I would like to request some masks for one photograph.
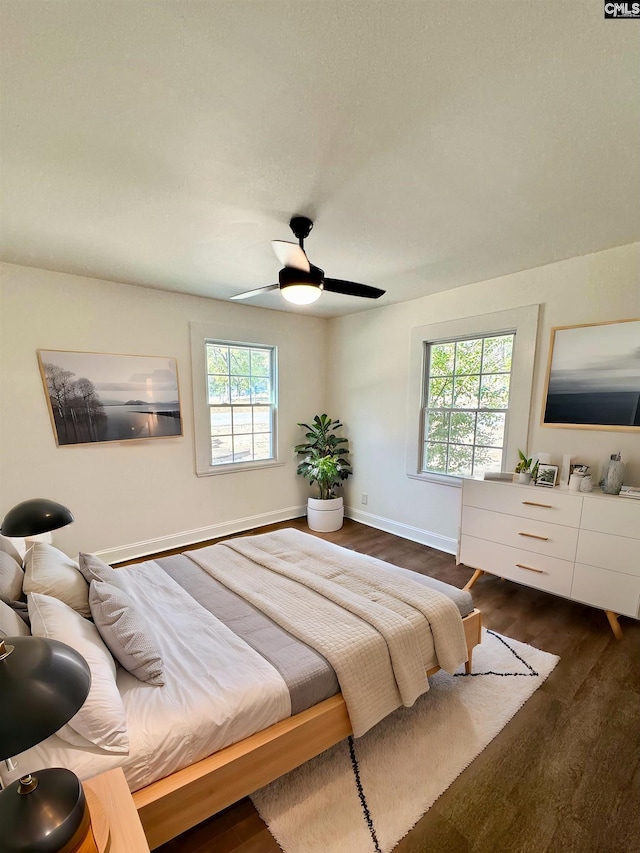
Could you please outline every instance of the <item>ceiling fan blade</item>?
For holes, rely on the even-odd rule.
[[[272,245],[273,249],[278,259],[283,266],[300,270],[306,272],[310,272],[310,264],[304,251],[298,244],[285,241],[281,241],[273,240]]]
[[[386,291],[370,286],[344,280],[329,278],[324,278],[324,290],[328,292],[340,293],[346,295],[376,299],[384,295]]]
[[[280,284],[273,284],[260,288],[252,290],[231,296],[230,299],[235,300],[241,300],[253,297],[266,292],[274,290],[280,289]]]

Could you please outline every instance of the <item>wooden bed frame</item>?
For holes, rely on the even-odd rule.
[[[342,695],[338,694],[305,711],[273,725],[194,764],[155,782],[132,794],[151,850],[155,848],[293,769],[349,736],[353,732]],[[477,609],[463,619],[468,654],[467,673],[471,670],[472,650],[481,641],[481,612]],[[427,675],[435,675],[439,667],[428,670]]]

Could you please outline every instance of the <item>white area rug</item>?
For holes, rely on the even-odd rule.
[[[550,674],[560,658],[484,629],[482,644],[473,651],[473,673],[467,677],[462,669],[454,676],[440,672],[430,679],[431,688],[411,709],[400,709],[358,740],[350,738],[255,793],[251,799],[284,853],[388,853],[481,751],[492,740]]]

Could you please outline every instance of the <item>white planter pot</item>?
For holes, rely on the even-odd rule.
[[[343,524],[344,512],[343,501],[342,497],[325,500],[313,498],[308,498],[307,514],[308,525],[311,530],[318,532],[331,532],[339,530]]]
[[[531,472],[520,472],[518,475],[518,483],[528,485],[531,481]]]

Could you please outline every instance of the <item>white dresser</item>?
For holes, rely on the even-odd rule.
[[[619,639],[622,635],[616,616],[621,614],[640,619],[640,501],[606,495],[598,491],[585,494],[558,488],[551,489],[502,482],[469,480],[463,482],[461,531],[457,561],[477,570],[466,588],[470,588],[482,573],[486,572],[605,610],[614,633]]]

